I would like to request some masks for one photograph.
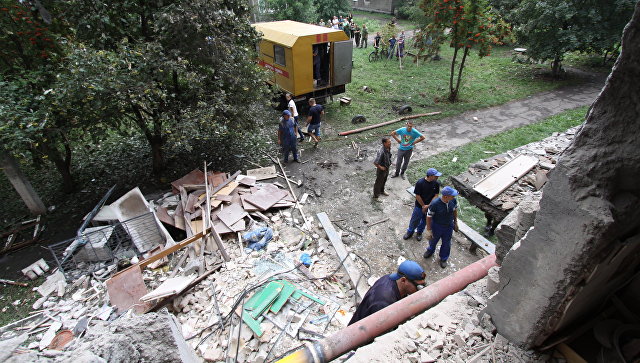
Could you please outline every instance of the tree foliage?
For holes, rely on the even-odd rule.
[[[348,0],[314,0],[313,3],[317,10],[316,19],[324,19],[325,21],[339,15],[345,15],[351,10],[351,6]]]
[[[71,169],[71,152],[74,145],[100,141],[101,136],[114,131],[127,134],[136,129],[144,136],[150,145],[154,173],[160,173],[166,164],[165,151],[167,147],[189,149],[194,139],[201,139],[235,130],[252,129],[260,118],[257,112],[267,99],[263,74],[254,63],[257,34],[248,21],[249,9],[245,1],[208,0],[169,0],[161,2],[143,2],[128,0],[109,3],[84,0],[41,1],[53,20],[49,26],[41,23],[42,12],[35,3],[16,1],[6,8],[0,8],[0,41],[10,46],[0,48],[0,140],[16,154],[30,155],[34,159],[47,159],[55,163],[72,188]]]
[[[454,103],[458,98],[462,76],[466,60],[472,48],[478,49],[478,57],[489,56],[493,44],[498,44],[508,30],[502,21],[495,21],[495,15],[491,12],[486,0],[423,0],[421,6],[427,18],[433,20],[419,32],[417,43],[423,45],[421,51],[425,51],[429,54],[437,54],[441,45],[448,39],[450,47],[455,48],[451,62],[448,100]]]
[[[308,23],[313,23],[317,21],[317,14],[315,5],[313,0],[287,1],[289,0],[266,0],[267,6],[273,13],[274,20],[290,20]]]
[[[542,2],[534,0],[492,0],[492,3],[513,27],[519,43],[526,47],[528,55],[534,59],[541,61],[552,60],[553,75],[559,75],[564,54],[570,51],[580,51],[602,53],[609,53],[618,47],[622,31],[632,14],[636,0],[550,0]]]

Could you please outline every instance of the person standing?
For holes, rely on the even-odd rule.
[[[447,186],[442,189],[442,196],[433,200],[428,209],[426,222],[427,232],[426,236],[429,240],[429,244],[423,256],[426,260],[434,254],[436,246],[440,239],[442,240],[439,253],[441,269],[447,267],[447,261],[450,255],[451,241],[453,230],[458,231],[457,206],[457,200],[454,198],[459,194],[454,188]]]
[[[279,125],[278,134],[278,144],[282,147],[284,155],[284,162],[287,163],[288,162],[288,158],[290,151],[293,155],[294,161],[299,163],[298,155],[297,150],[297,139],[296,141],[297,129],[295,123],[291,117],[291,112],[288,110],[284,110],[281,117]]]
[[[318,87],[322,85],[321,78],[321,62],[322,64],[319,48],[319,46],[315,45],[313,47],[313,74],[314,80],[315,82],[314,87]]]
[[[409,239],[416,231],[416,240],[421,241],[426,225],[426,214],[430,204],[438,195],[440,189],[440,185],[438,179],[442,174],[434,168],[429,168],[426,173],[426,177],[419,179],[416,183],[414,188],[415,200],[414,208],[410,220],[408,228],[403,238],[405,240]]]
[[[321,120],[322,115],[324,115],[324,110],[322,106],[316,103],[315,98],[310,98],[309,101],[310,108],[309,109],[307,119],[307,124],[308,132],[315,141],[314,147],[316,147],[321,139],[321,134],[320,130]]]
[[[396,58],[403,58],[404,54],[405,38],[404,30],[402,30],[397,42],[397,51]]]
[[[381,194],[386,196],[390,195],[384,190],[389,172],[389,168],[391,164],[391,140],[387,137],[383,137],[381,141],[382,145],[378,151],[373,163],[377,167],[376,174],[376,179],[374,184],[373,193],[373,198],[378,201]]]
[[[425,139],[423,135],[413,127],[413,122],[408,120],[405,127],[398,129],[392,132],[391,135],[399,144],[399,145],[396,163],[396,172],[391,178],[401,176],[404,180],[405,178],[404,174],[408,166],[411,155],[415,144],[419,143]]]
[[[304,135],[299,125],[299,116],[295,102],[292,98],[292,96],[290,93],[286,93],[285,97],[287,101],[287,105],[288,109],[292,115],[297,129],[298,135],[298,141],[302,142],[303,140],[304,142]]]
[[[423,268],[416,261],[406,260],[398,266],[397,272],[383,276],[375,282],[373,286],[369,289],[358,306],[348,325],[351,325],[404,298],[407,296],[416,292],[424,286],[426,275]]]
[[[376,50],[380,47],[380,43],[382,38],[379,32],[376,32],[376,36],[374,37],[374,41],[373,45]]]
[[[388,59],[392,59],[394,55],[395,47],[397,40],[395,34],[388,40],[389,48],[389,52]]]
[[[361,31],[361,35],[360,48],[367,48],[368,36],[368,29],[366,28],[366,24],[363,24],[362,27]]]
[[[352,23],[353,27],[352,25],[354,36],[355,46],[356,48],[360,46],[361,36],[361,30],[359,26],[355,23]]]

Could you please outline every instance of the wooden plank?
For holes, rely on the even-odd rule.
[[[398,122],[416,118],[440,114],[440,112],[432,112],[430,113],[426,113],[408,116],[407,116],[392,120],[364,127],[348,131],[341,132],[337,135],[344,136],[368,130],[375,128],[384,126]]]
[[[222,255],[223,259],[227,262],[231,260],[223,245],[222,240],[215,228],[214,226],[211,230],[212,235],[217,246]]]
[[[234,232],[233,230],[228,227],[222,222],[219,220],[217,220],[213,222],[213,226],[219,234],[231,233]]]
[[[214,209],[218,207],[222,204],[222,201],[217,199],[218,194],[219,195],[230,195],[239,185],[240,184],[234,181],[230,181],[228,184],[214,193],[211,202],[211,209]]]
[[[248,212],[253,212],[261,210],[257,207],[246,201],[246,199],[247,195],[242,195],[241,198],[242,205],[244,210]]]
[[[248,186],[252,186],[256,184],[256,177],[254,176],[250,176],[240,175],[236,178],[236,182],[240,183],[240,184]]]
[[[185,230],[185,224],[183,208],[181,203],[179,203],[176,208],[174,214],[174,219],[175,223],[174,226],[179,229],[184,230]]]
[[[218,212],[217,216],[229,229],[233,225],[247,215],[247,212],[238,204],[234,203]]]
[[[477,192],[491,200],[500,194],[520,178],[526,174],[538,163],[538,159],[532,156],[522,154],[517,157],[509,161],[499,168],[489,174],[477,183],[473,187]]]
[[[282,190],[278,190],[271,194],[254,194],[246,197],[245,200],[259,208],[263,211],[267,210],[287,195],[286,191]]]
[[[214,196],[215,201],[216,200],[219,200],[225,202],[231,202],[233,198],[233,197],[229,195],[224,195],[218,194]]]
[[[246,175],[249,176],[254,176],[258,181],[260,180],[269,179],[277,177],[276,169],[274,165],[269,166],[261,168],[253,169],[248,169]]]
[[[157,217],[163,222],[172,226],[175,226],[175,222],[174,218],[169,215],[166,208],[162,206],[158,206],[156,213]]]
[[[189,276],[180,276],[168,279],[163,282],[157,288],[141,297],[140,298],[141,301],[149,301],[181,293],[183,291],[197,278],[197,275],[191,275]]]
[[[181,178],[171,182],[173,194],[179,194],[179,187],[185,184],[204,184],[204,173],[198,169],[195,169],[190,172]]]
[[[143,260],[132,266],[115,274],[114,277],[127,271],[134,268],[139,267],[139,269],[143,269],[150,264],[164,257],[185,247],[201,238],[203,234],[199,233],[182,241],[166,249],[159,253],[149,257]]]
[[[119,315],[120,314],[132,307],[136,313],[143,313],[153,305],[140,301],[140,298],[146,294],[148,290],[143,280],[141,272],[141,267],[137,264],[115,275],[106,282],[108,292],[111,305],[116,307]]]
[[[462,220],[458,219],[458,225],[460,233],[464,235],[473,243],[484,250],[491,255],[495,253],[495,245],[470,227],[465,223]]]
[[[348,255],[348,253],[342,242],[341,238],[333,226],[328,216],[325,212],[317,213],[317,217],[328,236],[338,256],[340,262],[344,260],[343,267],[349,276],[355,289],[359,297],[359,302],[364,296],[368,289],[366,286],[366,278],[364,278],[358,268]]]

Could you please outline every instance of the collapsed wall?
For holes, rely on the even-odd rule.
[[[637,177],[640,173],[640,104],[640,38],[640,1],[623,35],[621,53],[603,89],[590,110],[584,125],[553,171],[545,188],[535,220],[534,228],[512,247],[504,259],[500,273],[500,290],[491,299],[486,310],[491,316],[499,332],[514,342],[526,346],[538,346],[551,334],[566,327],[602,304],[608,295],[629,279],[637,270],[640,260],[640,189]]]

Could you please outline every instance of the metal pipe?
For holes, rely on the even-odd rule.
[[[331,336],[308,345],[284,358],[279,362],[294,363],[322,363],[330,361],[351,350],[371,342],[374,338],[387,332],[414,316],[423,312],[437,304],[448,296],[462,290],[468,285],[479,280],[487,275],[490,268],[497,265],[495,255],[492,254],[448,276],[361,320],[337,332]]]

